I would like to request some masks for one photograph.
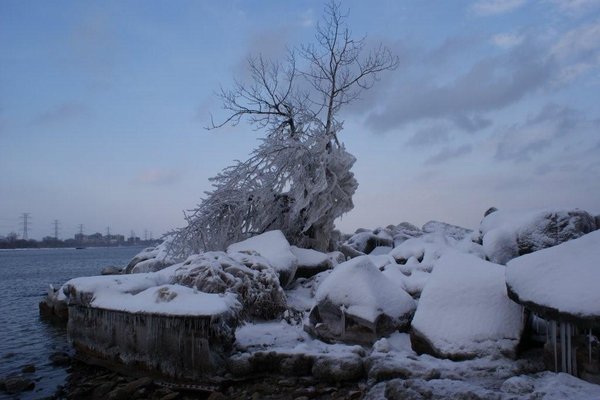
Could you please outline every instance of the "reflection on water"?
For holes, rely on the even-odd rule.
[[[52,366],[48,356],[57,351],[69,351],[65,326],[40,319],[38,311],[38,303],[46,293],[49,283],[57,287],[69,279],[80,276],[98,275],[101,269],[109,265],[122,267],[141,249],[137,247],[123,247],[121,248],[90,248],[82,250],[62,249],[0,250],[0,377],[20,373],[22,367],[29,364],[35,365],[36,371],[29,374],[22,374],[36,381],[36,388],[32,391],[5,398],[14,399],[37,399],[52,395],[58,386],[64,383],[66,372],[64,368]],[[0,398],[7,395],[0,392]]]

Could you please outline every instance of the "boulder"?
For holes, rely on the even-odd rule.
[[[428,221],[422,228],[423,233],[438,233],[444,235],[442,236],[450,237],[458,241],[462,240],[468,237],[473,234],[472,230],[458,226],[442,222],[436,221]]]
[[[136,255],[128,264],[123,271],[124,274],[154,272],[160,270],[176,263],[176,261],[170,257],[168,249],[169,244],[168,240],[155,247],[146,248]]]
[[[55,289],[51,284],[48,290],[47,296],[40,301],[39,306],[39,312],[42,317],[56,319],[65,323],[68,319],[68,305],[66,299],[62,295],[60,291]]]
[[[255,255],[262,256],[274,270],[278,276],[282,287],[289,285],[293,279],[297,268],[297,258],[292,252],[289,243],[281,231],[275,230],[261,234],[231,245],[227,249],[227,253],[234,258],[238,258],[240,253],[252,256]]]
[[[192,256],[179,268],[175,277],[175,282],[185,286],[192,287],[206,293],[220,293],[232,292],[237,294],[243,306],[242,317],[253,319],[268,320],[280,317],[287,308],[286,296],[279,282],[279,278],[266,260],[262,257],[237,254],[237,260],[222,252],[208,252],[200,255]]]
[[[489,260],[497,263],[506,264],[510,259],[556,245],[580,237],[597,229],[598,225],[594,217],[585,211],[577,209],[552,209],[526,212],[512,212],[499,210],[488,214],[482,221],[480,227],[480,233],[482,237],[484,250]]]
[[[121,269],[117,267],[113,266],[107,266],[101,270],[101,275],[117,275],[122,273]]]
[[[362,256],[338,265],[318,287],[315,298],[316,304],[311,311],[309,317],[309,323],[305,327],[308,332],[326,341],[336,341],[356,343],[372,343],[379,338],[390,334],[396,331],[407,329],[415,309],[415,303],[411,296],[400,286],[390,282],[374,264],[368,256]]]
[[[11,377],[4,378],[1,383],[0,388],[9,394],[15,394],[20,393],[25,391],[29,391],[33,390],[35,386],[35,382],[31,379],[20,376],[9,376]]]
[[[483,356],[501,354],[514,357],[524,326],[522,315],[522,308],[508,298],[504,277],[505,267],[485,261],[475,256],[456,252],[448,252],[436,261],[430,278],[421,295],[418,307],[412,322],[411,333],[412,348],[418,353],[427,353],[437,357],[460,360]]]
[[[297,257],[297,268],[294,278],[309,278],[321,272],[331,269],[340,263],[345,261],[345,257],[341,252],[325,253],[310,249],[305,249],[294,246],[290,247],[292,253]]]

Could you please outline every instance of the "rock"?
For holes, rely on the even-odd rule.
[[[127,384],[124,388],[125,391],[130,394],[141,388],[146,387],[152,385],[153,381],[151,378],[146,377],[142,377]]]
[[[54,289],[50,284],[47,295],[39,304],[39,310],[40,316],[53,319],[56,319],[63,322],[67,322],[68,318],[68,305],[66,299],[59,297],[59,290]]]
[[[363,378],[365,374],[362,357],[356,355],[351,356],[337,357],[321,357],[316,360],[312,368],[312,373],[315,378],[322,381],[331,382],[339,382],[351,380],[357,380]]]
[[[598,225],[594,217],[585,211],[577,209],[553,209],[527,212],[512,212],[499,210],[487,215],[481,222],[480,231],[486,256],[493,262],[504,264],[515,257],[557,245],[566,241],[578,238],[597,229]]]
[[[458,241],[462,240],[470,236],[473,232],[472,230],[438,221],[430,221],[423,225],[422,230],[425,234],[430,233],[434,233],[441,234],[444,236],[452,238]]]
[[[297,257],[293,254],[289,243],[281,231],[273,230],[250,238],[241,242],[235,243],[231,245],[227,248],[227,253],[235,259],[237,258],[235,253],[239,253],[251,255],[258,255],[264,257],[277,274],[282,288],[290,284],[295,274],[297,266]]]
[[[526,376],[516,376],[508,379],[503,383],[500,389],[503,392],[515,395],[526,395],[533,392],[535,388],[535,386],[532,379]]]
[[[226,400],[229,398],[220,392],[213,392],[208,396],[207,400]]]
[[[259,256],[237,253],[234,258],[223,252],[207,252],[200,255],[192,256],[182,265],[175,279],[178,284],[194,288],[207,293],[218,293],[233,292],[238,294],[243,306],[242,317],[268,320],[281,317],[287,308],[287,303],[285,294],[279,282],[279,278],[265,259]]]
[[[20,376],[11,376],[13,377],[8,377],[3,380],[3,384],[1,385],[4,391],[10,394],[15,394],[20,393],[26,391],[30,391],[34,389],[35,385],[34,381],[30,379]]]
[[[336,252],[328,254],[310,249],[305,249],[294,246],[291,246],[291,252],[297,257],[298,263],[294,279],[301,278],[309,278],[319,273],[332,268],[340,262],[340,252]],[[342,254],[342,256],[345,261],[345,257]]]
[[[94,390],[93,393],[93,398],[105,398],[113,389],[116,383],[114,382],[110,382],[110,381],[98,385]]]
[[[160,398],[160,400],[173,400],[178,398],[179,397],[179,393],[177,392],[173,392],[171,393],[166,395]]]
[[[309,317],[309,324],[305,327],[308,332],[326,341],[339,341],[357,343],[372,343],[380,337],[388,335],[399,330],[406,330],[415,309],[415,303],[411,296],[400,287],[390,282],[374,264],[368,256],[362,256],[341,264],[337,266],[319,286],[315,297],[317,304],[311,311]]]
[[[169,256],[168,248],[169,244],[168,240],[155,247],[146,248],[136,255],[128,264],[125,268],[122,273],[128,274],[133,273],[153,272],[162,269],[175,263],[176,261]]]
[[[26,365],[21,368],[21,372],[24,373],[32,373],[36,371],[36,369],[35,365],[31,364],[27,364],[29,365]]]
[[[430,279],[422,293],[416,313],[412,321],[411,334],[412,348],[418,353],[426,353],[442,358],[461,360],[480,356],[504,354],[510,356],[514,356],[524,328],[522,316],[522,308],[508,298],[504,276],[505,268],[471,255],[451,252],[444,255],[435,263]]]
[[[121,269],[114,266],[107,266],[101,270],[101,275],[117,275],[122,273]]]
[[[67,365],[71,363],[71,357],[65,352],[56,352],[52,354],[51,354],[49,358],[53,365],[58,366],[63,366]]]
[[[383,229],[380,228],[372,232],[361,232],[357,233],[344,242],[340,250],[348,257],[355,257],[357,256],[371,253],[376,247],[383,246],[393,247],[394,241],[390,233]]]

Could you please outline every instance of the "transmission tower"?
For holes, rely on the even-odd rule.
[[[110,227],[107,227],[106,230],[106,235],[109,240],[111,235],[110,232]]]
[[[55,219],[53,222],[54,230],[54,237],[57,241],[58,239],[59,225],[59,221]]]
[[[146,230],[144,230],[144,241],[147,241],[148,239],[148,231]]]
[[[23,234],[22,238],[25,240],[28,240],[28,233],[29,221],[30,213],[23,213],[20,218],[22,220],[23,226]]]
[[[84,230],[84,226],[83,224],[79,224],[78,229],[79,227],[79,234],[82,235],[83,235]]]

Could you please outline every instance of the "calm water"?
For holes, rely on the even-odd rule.
[[[12,374],[18,374],[24,365],[31,364],[36,365],[36,372],[27,375],[37,381],[34,391],[12,396],[0,392],[0,398],[15,399],[37,399],[52,395],[58,386],[64,383],[67,371],[63,368],[53,367],[47,358],[56,351],[70,350],[65,327],[55,325],[39,318],[38,304],[47,291],[48,285],[53,284],[56,288],[69,279],[80,276],[98,275],[103,267],[110,265],[121,267],[127,264],[130,259],[142,249],[141,247],[124,247],[120,248],[90,248],[82,250],[68,249],[48,249],[0,250],[0,377]]]

